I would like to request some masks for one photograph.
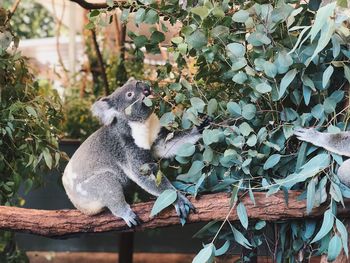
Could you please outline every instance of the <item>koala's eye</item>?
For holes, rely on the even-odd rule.
[[[127,92],[126,96],[129,98],[133,97],[134,93],[132,92]]]

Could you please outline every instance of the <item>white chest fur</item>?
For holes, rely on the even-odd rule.
[[[160,130],[160,125],[158,117],[153,113],[146,121],[142,122],[129,122],[129,126],[131,127],[132,137],[134,138],[135,144],[141,148],[149,150],[157,137],[158,134]]]

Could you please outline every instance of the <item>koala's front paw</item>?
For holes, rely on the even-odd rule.
[[[200,116],[199,116],[201,119],[202,120],[200,125],[198,126],[197,127],[198,130],[201,134],[205,128],[210,125],[213,120],[213,118],[204,114],[200,114]]]
[[[183,195],[180,193],[178,193],[178,197],[176,203],[174,204],[177,215],[180,217],[181,224],[184,225],[189,214],[191,210],[194,212],[195,212],[195,208],[191,202]]]
[[[158,171],[159,167],[157,163],[146,163],[141,166],[139,170],[142,175],[150,176],[152,174],[156,175]]]
[[[296,135],[298,139],[302,141],[311,142],[315,141],[316,137],[317,137],[318,133],[315,129],[311,128],[310,129],[302,128],[298,128],[294,130],[294,135]]]
[[[140,225],[142,222],[140,218],[139,218],[137,214],[136,214],[131,210],[129,210],[126,215],[122,217],[123,219],[130,228]]]

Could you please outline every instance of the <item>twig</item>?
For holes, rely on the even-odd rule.
[[[59,64],[60,64],[62,68],[65,75],[66,81],[69,79],[67,72],[68,72],[67,68],[65,67],[60,50],[60,43],[59,39],[60,37],[60,31],[61,29],[63,16],[65,11],[65,6],[66,8],[65,2],[63,2],[62,11],[60,17],[58,17],[57,12],[55,5],[55,0],[52,0],[52,5],[54,17],[57,23],[56,32],[56,50],[58,57]]]
[[[84,0],[71,0],[69,1],[74,2],[76,3],[82,7],[89,10],[96,9],[104,9],[108,7],[107,3],[91,3]]]
[[[9,22],[11,18],[17,9],[18,6],[21,0],[16,0],[16,1],[13,5],[8,15],[7,19],[5,23],[5,25]]]
[[[105,68],[102,55],[97,41],[96,31],[93,29],[91,30],[93,42],[95,50],[97,57],[98,62],[101,72],[102,79],[104,84],[105,92],[105,96],[109,95],[110,91],[109,90],[109,86]]]

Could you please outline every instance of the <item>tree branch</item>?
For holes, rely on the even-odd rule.
[[[77,3],[79,5],[84,8],[89,10],[96,9],[104,9],[108,7],[107,3],[91,3],[87,1],[83,0],[69,0],[69,1]]]
[[[110,94],[108,81],[106,71],[105,65],[103,59],[102,53],[101,53],[97,39],[96,33],[95,29],[91,29],[92,38],[95,51],[97,58],[98,63],[100,68],[102,80],[103,80],[104,90],[105,96],[107,96]]]
[[[88,216],[81,213],[77,210],[40,210],[20,208],[14,207],[0,206],[0,229],[22,232],[51,237],[62,237],[82,233],[94,233],[112,231],[135,231],[156,228],[180,224],[179,219],[172,207],[167,209],[154,218],[148,218],[154,202],[146,202],[133,205],[133,209],[139,216],[144,223],[134,229],[129,229],[121,218],[118,218],[107,212],[94,216]],[[288,205],[286,205],[284,194],[282,193],[266,197],[266,193],[255,193],[255,198],[256,204],[255,206],[247,195],[239,199],[245,204],[249,218],[252,220],[265,220],[270,221],[316,217],[321,217],[328,207],[326,206],[315,209],[308,216],[306,212],[306,202],[296,200],[301,193],[297,191],[290,191]],[[197,209],[197,213],[191,213],[187,223],[206,222],[214,220],[223,221],[227,215],[230,207],[230,197],[224,193],[205,195],[196,200],[191,197],[191,201]],[[350,207],[338,209],[337,216],[350,217]],[[229,218],[230,221],[236,221],[238,218],[235,208]],[[346,200],[349,206],[350,201]]]

